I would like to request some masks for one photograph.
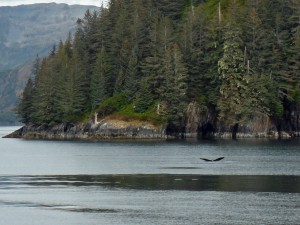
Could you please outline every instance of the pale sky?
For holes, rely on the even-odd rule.
[[[0,6],[12,6],[28,4],[43,3],[55,2],[58,3],[65,3],[70,5],[75,4],[86,5],[90,5],[101,6],[102,2],[102,1],[105,3],[109,0],[52,0],[53,1],[49,0],[0,0]]]

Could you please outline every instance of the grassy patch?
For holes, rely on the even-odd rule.
[[[150,107],[144,112],[135,112],[135,108],[134,103],[129,102],[127,96],[123,94],[119,94],[105,100],[98,108],[96,111],[98,113],[98,117],[100,118],[104,118],[120,120],[126,121],[128,122],[133,121],[137,121],[148,122],[154,125],[160,125],[166,123],[167,120],[165,116],[163,116],[156,114],[154,104]],[[91,117],[93,116],[92,114]]]
[[[146,112],[140,113],[135,112],[134,109],[134,104],[128,104],[120,110],[117,114],[118,116],[122,117],[125,121],[136,120],[148,122],[152,123],[155,125],[159,125],[167,122],[166,118],[163,116],[157,115],[155,111],[153,106],[149,108]]]
[[[127,98],[126,95],[122,94],[118,94],[103,101],[104,102],[100,105],[96,111],[99,115],[99,116],[104,117],[115,113],[119,111],[125,106],[129,103]]]

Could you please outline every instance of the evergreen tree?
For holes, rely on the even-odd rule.
[[[160,88],[160,98],[162,101],[167,103],[168,110],[167,114],[170,122],[175,123],[179,123],[185,115],[185,109],[187,102],[187,69],[185,64],[183,60],[183,57],[179,48],[175,43],[174,45],[166,50],[165,55],[162,61],[161,73],[164,78],[163,82]]]
[[[53,80],[50,74],[51,73],[49,60],[48,62],[47,59],[43,59],[41,66],[40,72],[38,75],[37,82],[35,85],[36,88],[35,93],[32,104],[32,106],[34,109],[32,116],[32,120],[35,124],[42,125],[49,125],[54,120],[52,120],[55,115],[55,113],[53,109],[53,99],[52,99],[54,91],[53,88]]]
[[[246,10],[245,20],[244,27],[245,44],[244,55],[245,64],[248,64],[247,61],[249,60],[249,67],[257,73],[268,73],[266,70],[266,63],[271,62],[272,52],[272,48],[271,44],[270,39],[271,34],[267,32],[263,25],[262,21],[257,12],[255,7],[251,7]],[[249,1],[252,3],[254,1]]]
[[[128,65],[126,69],[126,78],[124,84],[124,93],[132,100],[135,94],[138,90],[138,81],[139,79],[138,74],[139,72],[138,67],[139,69],[138,60],[138,55],[137,50],[138,52],[137,46],[133,48],[130,56],[129,59]]]
[[[167,49],[171,44],[172,31],[171,26],[168,19],[164,17],[156,18],[152,21],[151,28],[149,46],[150,50],[150,54],[142,61],[141,66],[141,70],[151,89],[154,98],[159,98],[159,90],[161,85],[164,78],[162,73],[160,72],[162,65],[162,60],[161,60],[164,56]]]
[[[75,50],[73,54],[71,71],[71,75],[73,78],[74,83],[73,84],[73,88],[74,104],[72,108],[72,115],[70,116],[80,116],[85,113],[89,111],[91,107],[90,96],[90,78],[87,74],[86,69],[86,63],[83,59],[82,61],[82,56]]]
[[[150,89],[149,84],[146,79],[142,79],[141,84],[138,86],[140,87],[136,95],[136,97],[134,103],[134,111],[139,113],[143,113],[147,111],[149,108],[149,107],[153,105],[154,101],[153,96],[151,92],[151,87]]]
[[[182,128],[184,124],[186,105],[191,102],[196,101],[216,113],[220,121],[226,126],[235,127],[239,124],[246,124],[249,119],[260,114],[268,115],[277,121],[282,121],[291,116],[291,111],[299,108],[300,84],[299,72],[300,68],[300,3],[296,0],[263,0],[259,1],[243,0],[204,1],[200,0],[142,0],[111,0],[107,9],[101,8],[101,13],[87,11],[84,18],[77,21],[77,29],[73,38],[69,33],[67,40],[53,47],[48,57],[41,61],[37,59],[34,68],[35,77],[28,81],[18,108],[18,112],[23,123],[41,125],[52,125],[64,122],[75,122],[102,108],[108,109],[105,114],[116,113],[124,106],[128,107],[134,105],[134,111],[138,113],[154,113],[154,105],[163,106],[164,115],[173,126]]]
[[[33,111],[32,102],[34,91],[34,86],[33,82],[31,78],[30,77],[23,92],[22,97],[20,100],[20,102],[17,109],[17,113],[20,119],[20,123],[21,122],[25,124],[29,124],[30,123],[32,118],[31,117]]]
[[[184,7],[185,3],[184,1],[180,0],[172,0],[174,1],[166,0],[155,0],[155,5],[163,14],[163,15],[168,17],[175,21],[179,20],[181,16],[183,7]]]
[[[221,96],[218,102],[218,107],[220,111],[219,117],[220,121],[225,121],[229,126],[234,126],[243,122],[248,116],[250,112],[248,107],[250,106],[249,101],[249,96],[246,96],[248,79],[246,75],[246,67],[244,63],[244,55],[242,49],[243,43],[241,39],[241,30],[238,26],[234,19],[227,25],[225,33],[224,52],[222,57],[219,62],[219,72],[222,83],[220,91],[221,92]]]
[[[290,19],[292,25],[291,28],[291,34],[292,32],[291,41],[291,49],[290,51],[291,55],[288,61],[289,65],[289,76],[290,86],[288,87],[290,99],[295,102],[300,103],[300,2],[295,0],[291,0],[291,4],[292,12]]]
[[[110,84],[108,74],[109,76],[109,66],[106,57],[106,53],[104,47],[103,47],[99,53],[97,59],[95,66],[95,67],[91,80],[91,105],[93,110],[94,110],[100,105],[103,100],[110,96],[110,93],[107,92],[107,87],[112,84]]]
[[[187,63],[189,71],[188,74],[188,97],[194,100],[205,99],[207,104],[214,105],[217,99],[219,87],[218,70],[217,65],[222,53],[222,39],[220,34],[221,26],[219,23],[218,15],[211,20],[207,12],[200,8],[197,10],[190,10],[186,24],[187,29],[182,30],[184,39],[181,43],[185,43],[183,48],[184,50],[184,57]]]
[[[124,92],[124,85],[127,78],[127,74],[126,71],[128,66],[128,62],[130,55],[130,44],[128,40],[126,39],[123,43],[122,47],[120,51],[118,59],[119,61],[119,69],[118,74],[115,85],[115,93],[121,93],[123,90]]]

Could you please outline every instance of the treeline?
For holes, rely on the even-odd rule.
[[[261,114],[280,119],[286,116],[285,111],[299,106],[300,98],[300,1],[296,0],[213,0],[205,1],[197,0],[111,0],[107,9],[102,7],[98,12],[87,11],[85,17],[77,21],[78,27],[74,37],[70,36],[65,42],[61,42],[53,49],[48,57],[41,60],[37,59],[34,69],[34,78],[29,80],[18,108],[18,113],[24,124],[51,125],[63,122],[81,121],[96,112],[101,116],[114,115],[156,120],[179,125],[184,124],[187,105],[191,102],[197,102],[215,112],[220,122],[229,126],[245,123],[250,119]]]

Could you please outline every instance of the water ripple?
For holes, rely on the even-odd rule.
[[[115,188],[131,189],[150,190],[177,190],[200,191],[246,192],[271,192],[294,193],[300,193],[300,176],[283,176],[261,175],[211,175],[177,174],[131,174],[129,175],[78,175],[24,176],[0,176],[0,189],[7,189],[30,188],[34,187],[38,188],[47,187],[84,187]]]

